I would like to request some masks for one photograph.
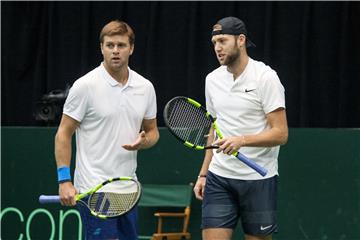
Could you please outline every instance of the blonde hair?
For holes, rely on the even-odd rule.
[[[99,38],[101,44],[102,42],[103,44],[104,36],[125,35],[127,35],[128,36],[130,45],[134,45],[135,39],[135,35],[131,27],[126,23],[122,21],[118,20],[113,20],[104,26],[100,33],[100,34]]]

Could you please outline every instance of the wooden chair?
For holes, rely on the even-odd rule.
[[[142,187],[142,195],[139,204],[139,211],[144,207],[160,208],[173,209],[175,210],[163,212],[156,211],[154,215],[157,219],[157,227],[156,232],[151,235],[153,236],[139,236],[139,239],[164,240],[176,240],[191,239],[191,235],[188,229],[191,210],[191,204],[193,184],[191,183],[187,185],[165,185],[144,184]],[[173,218],[182,219],[182,226],[179,226],[179,230],[175,232],[170,232],[164,231],[164,222],[170,221],[169,218]]]

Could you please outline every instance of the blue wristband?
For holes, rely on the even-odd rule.
[[[71,181],[70,171],[70,167],[64,166],[65,167],[61,167],[57,169],[58,179],[58,183],[62,183],[64,182]]]

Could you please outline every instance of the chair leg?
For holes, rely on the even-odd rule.
[[[162,231],[162,217],[159,217],[158,222],[158,224],[157,233],[161,233]]]

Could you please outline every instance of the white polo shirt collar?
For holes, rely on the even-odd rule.
[[[124,86],[122,85],[111,76],[105,68],[103,62],[99,65],[102,75],[107,82],[113,87],[119,86],[123,88],[124,89],[129,86],[133,86],[132,76],[132,72],[130,68],[128,67],[127,66],[129,74],[127,83]]]
[[[227,68],[225,68],[228,81],[227,79],[227,81],[231,82],[231,89],[238,87],[244,84],[244,78],[246,77],[247,73],[249,70],[251,63],[252,65],[252,60],[250,57],[249,60],[245,68],[241,74],[234,80],[233,75],[231,72],[229,72]]]

